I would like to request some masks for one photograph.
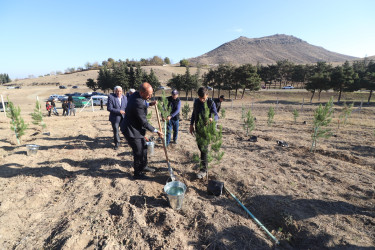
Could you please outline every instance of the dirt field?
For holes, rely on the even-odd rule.
[[[149,165],[158,168],[148,181],[132,180],[132,151],[125,141],[118,151],[112,149],[112,132],[107,111],[86,109],[74,116],[64,117],[59,116],[43,117],[48,129],[41,131],[31,121],[30,114],[34,108],[36,95],[43,99],[52,94],[64,93],[72,90],[59,90],[54,86],[26,86],[21,89],[0,89],[0,93],[21,107],[23,117],[31,125],[19,147],[10,128],[9,120],[0,112],[0,249],[271,249],[374,249],[375,241],[375,105],[366,106],[352,114],[346,126],[337,129],[337,122],[342,106],[335,106],[335,117],[332,123],[334,137],[318,140],[316,153],[310,153],[313,112],[317,107],[316,103],[301,105],[302,99],[309,100],[309,93],[294,91],[262,91],[233,102],[225,102],[226,118],[219,121],[223,128],[223,149],[225,153],[222,161],[210,169],[209,178],[223,181],[226,187],[240,199],[243,203],[280,241],[278,247],[229,195],[211,196],[206,193],[206,181],[195,180],[196,165],[191,156],[198,151],[194,137],[188,134],[189,121],[183,120],[180,124],[179,144],[171,146],[168,151],[176,176],[188,186],[182,210],[174,211],[169,206],[163,188],[168,178],[167,167],[161,143],[156,145],[155,154],[149,157]],[[242,128],[241,114],[242,104],[246,109],[251,108],[256,119],[256,127],[252,134],[258,137],[258,142],[249,142]],[[25,144],[37,144],[42,146],[36,156],[27,156]],[[367,94],[344,95],[344,100],[356,101],[357,108],[361,99],[367,100]],[[270,106],[275,108],[275,124],[267,127],[267,113]],[[293,109],[298,109],[300,115],[295,125],[292,114]],[[277,140],[285,140],[290,147],[278,147]],[[321,101],[327,101],[331,93],[323,93]],[[152,124],[156,127],[155,112],[153,108]]]

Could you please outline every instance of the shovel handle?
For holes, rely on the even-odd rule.
[[[156,104],[155,106],[156,114],[158,122],[159,127],[159,131],[162,131],[162,128],[160,120],[159,113],[157,106]],[[169,166],[169,160],[166,147],[164,138],[162,138],[163,148],[165,153],[166,159],[168,163]],[[165,134],[164,136],[166,136]]]

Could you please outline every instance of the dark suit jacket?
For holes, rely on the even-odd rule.
[[[121,101],[121,107],[117,96],[114,94],[110,94],[108,97],[107,110],[110,112],[109,119],[112,123],[120,123],[120,122],[123,117],[124,116],[120,114],[120,110],[121,110],[125,111],[127,104],[127,100],[126,96],[123,95]]]
[[[122,131],[127,138],[144,138],[146,131],[146,129],[152,132],[156,129],[149,124],[146,117],[147,113],[147,106],[145,102],[141,97],[138,91],[130,96],[127,104],[125,117],[120,126]]]

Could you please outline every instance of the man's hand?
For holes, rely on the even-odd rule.
[[[157,105],[157,101],[153,101],[149,103],[149,106],[152,106]]]
[[[194,135],[195,130],[194,132],[194,126],[192,125],[190,125],[190,129],[189,130],[192,135]]]
[[[120,110],[120,114],[122,114],[122,115],[126,113],[124,112],[126,111]]]
[[[212,122],[213,120],[213,118],[209,118],[209,121]]]
[[[163,139],[163,135],[164,136],[162,132],[160,131],[157,132],[159,137],[162,139]]]
[[[167,120],[170,121],[172,117],[170,115],[169,117],[168,115]]]

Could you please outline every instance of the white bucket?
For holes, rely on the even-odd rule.
[[[183,201],[185,192],[186,192],[186,186],[184,183],[177,181],[173,181],[168,183],[164,186],[164,191],[167,195],[169,202],[170,205],[173,209],[178,210],[182,208]]]
[[[26,144],[27,151],[27,155],[29,156],[36,155],[40,146],[38,145],[32,144],[28,144],[27,146]]]
[[[146,142],[147,148],[147,152],[149,156],[155,155],[154,154],[154,142],[152,141],[148,141],[150,142]]]

